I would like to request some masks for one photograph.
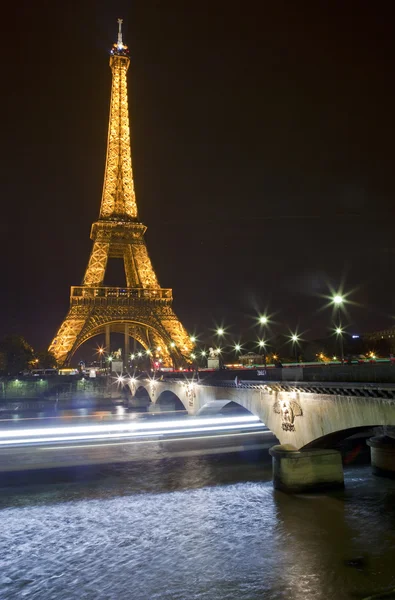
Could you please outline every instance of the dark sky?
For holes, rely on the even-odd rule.
[[[321,295],[342,284],[354,302],[343,322],[356,332],[391,326],[395,315],[394,169],[395,159],[395,25],[390,2],[353,1],[255,2],[160,0],[55,2],[12,2],[3,16],[2,82],[1,189],[2,215],[0,219],[1,292],[0,333],[21,332],[36,348],[47,346],[68,309],[69,286],[80,284],[90,252],[90,224],[98,218],[104,169],[111,77],[108,52],[116,36],[118,15],[124,18],[124,39],[130,49],[129,91],[134,174],[140,217],[148,227],[147,245],[161,285],[174,288],[175,309],[189,331],[203,331],[222,321],[237,335],[251,325],[258,311],[273,313],[280,329],[299,328],[308,337],[320,337],[333,318]]]

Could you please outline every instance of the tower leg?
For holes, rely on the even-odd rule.
[[[124,368],[126,369],[128,365],[128,362],[130,354],[130,345],[129,328],[129,324],[125,322],[124,336],[125,334],[124,353]]]

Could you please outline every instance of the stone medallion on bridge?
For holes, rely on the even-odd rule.
[[[196,396],[195,386],[194,382],[192,382],[185,385],[185,395],[188,401],[188,406],[193,407]]]
[[[295,417],[302,416],[303,414],[301,406],[294,400],[281,399],[276,401],[273,406],[274,412],[281,415],[282,423],[282,429],[285,431],[295,431],[295,427],[294,423]]]

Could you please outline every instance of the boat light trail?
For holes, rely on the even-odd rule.
[[[215,433],[219,432],[240,429],[257,429],[265,426],[257,416],[248,416],[213,418],[193,418],[182,422],[178,420],[150,423],[136,422],[120,423],[104,425],[84,425],[61,427],[36,428],[0,431],[0,447],[5,446],[61,442],[104,440],[112,440],[128,438],[141,437],[203,433],[211,432]]]

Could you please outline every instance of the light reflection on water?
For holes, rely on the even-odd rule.
[[[66,474],[29,475],[28,484],[3,488],[0,498],[0,599],[26,598],[39,599],[189,600],[334,599],[363,598],[373,592],[395,585],[395,482],[371,476],[369,466],[346,469],[346,491],[329,494],[289,496],[272,490],[271,467],[267,453],[243,454],[166,460],[70,470]]]
[[[294,599],[362,598],[374,591],[395,585],[394,552],[395,482],[374,478],[369,467],[347,469],[346,492],[326,495],[287,496],[271,488],[271,466],[267,452],[212,456],[74,469],[55,473],[27,474],[28,485],[21,485],[21,476],[7,478],[14,485],[3,489],[0,498],[0,598],[75,599],[186,599],[217,600]],[[18,415],[22,418],[58,417],[66,421],[134,419],[137,415],[115,406],[110,412],[85,409]]]

